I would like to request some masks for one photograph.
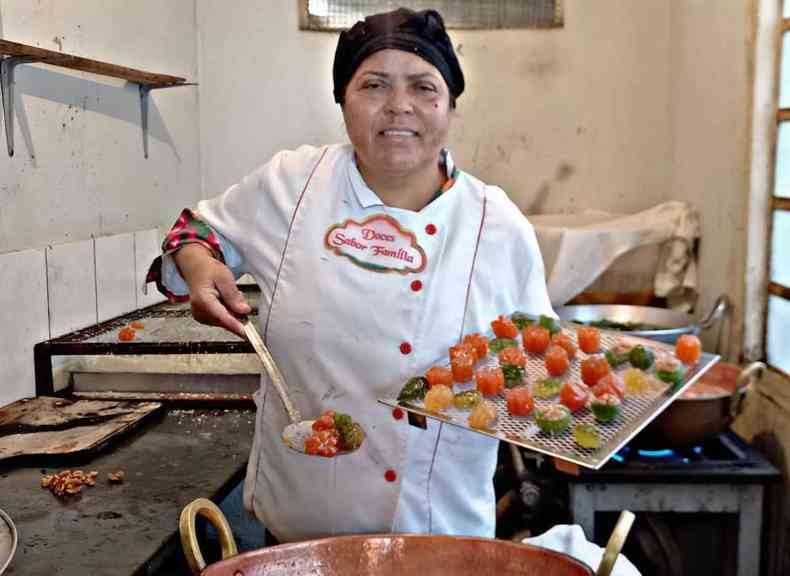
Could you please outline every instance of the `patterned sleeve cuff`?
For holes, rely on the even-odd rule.
[[[211,253],[214,258],[224,263],[224,256],[221,244],[215,232],[191,210],[184,209],[173,226],[164,239],[162,246],[163,254],[170,254],[187,244],[198,243],[206,247]]]
[[[201,244],[209,250],[214,258],[224,263],[225,259],[222,243],[217,234],[191,210],[184,209],[173,226],[164,239],[162,246],[163,254],[153,261],[146,276],[146,285],[151,282],[155,283],[158,290],[170,300],[176,302],[184,302],[189,300],[188,290],[185,283],[178,272],[170,255],[185,245],[193,243]]]

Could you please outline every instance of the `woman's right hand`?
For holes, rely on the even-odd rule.
[[[226,265],[213,257],[208,249],[201,244],[193,243],[180,248],[173,256],[176,266],[189,287],[192,316],[200,323],[222,327],[244,338],[244,332],[241,324],[234,314],[243,315],[251,312],[251,308],[238,288],[232,272]]]

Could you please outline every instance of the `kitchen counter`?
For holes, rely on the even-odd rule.
[[[179,409],[166,412],[93,457],[64,461],[57,466],[0,467],[0,507],[8,513],[19,531],[19,545],[6,576],[37,575],[134,575],[156,573],[158,562],[180,546],[177,531],[179,515],[183,507],[195,498],[206,497],[219,503],[243,477],[254,430],[254,411],[246,409]],[[81,494],[66,500],[59,499],[39,484],[43,472],[52,473],[69,469],[98,470],[96,487],[83,487]],[[111,485],[107,479],[108,473],[119,470],[126,474],[123,484]]]

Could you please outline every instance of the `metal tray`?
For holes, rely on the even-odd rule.
[[[652,391],[637,395],[627,395],[622,404],[621,413],[612,423],[597,423],[589,407],[572,414],[572,423],[561,435],[551,436],[540,431],[532,415],[525,417],[513,417],[508,412],[504,395],[487,398],[496,405],[498,416],[495,429],[476,429],[468,425],[469,411],[458,410],[452,407],[441,413],[424,410],[422,402],[400,402],[393,398],[379,399],[380,403],[393,407],[399,406],[411,413],[438,420],[511,443],[591,469],[599,469],[619,450],[719,360],[719,356],[703,352],[698,362],[687,370],[683,384],[673,390],[668,384],[666,389]],[[608,349],[619,340],[626,340],[650,348],[655,352],[666,352],[674,354],[674,346],[653,340],[624,335],[620,332],[601,330],[601,351]],[[576,445],[573,435],[573,427],[578,424],[593,424],[600,435],[600,447],[596,449],[585,449]],[[527,358],[526,372],[530,383],[547,377],[542,355],[533,355],[525,351]],[[580,381],[580,361],[589,355],[579,350],[568,371],[558,379],[564,382],[570,380]],[[563,331],[576,342],[576,323],[562,322]],[[478,367],[499,365],[495,354],[491,352],[487,358],[478,363]],[[546,400],[535,397],[535,408],[558,402],[557,397]],[[475,389],[474,381],[461,385],[455,384],[454,392]],[[627,364],[615,371],[620,373],[631,365]]]
[[[161,302],[85,328],[36,344],[34,350],[36,396],[53,396],[62,386],[55,386],[55,372],[62,372],[72,372],[102,375],[116,373],[121,375],[98,383],[95,378],[85,377],[77,388],[94,398],[119,399],[145,399],[153,401],[164,399],[221,401],[251,401],[250,386],[258,387],[258,374],[250,370],[244,355],[254,357],[254,351],[248,342],[220,328],[200,324],[192,318],[189,303]],[[232,382],[235,389],[227,390],[216,382],[201,376],[214,374],[216,354],[222,356],[221,361],[228,374],[243,375]],[[252,309],[249,317],[257,317],[260,295],[257,286],[239,285]],[[119,341],[119,331],[134,321],[142,321],[144,328],[136,331],[134,341]],[[174,372],[168,359],[185,358],[181,363],[190,366]],[[153,385],[153,374],[167,375]],[[213,355],[209,360],[197,360],[195,355]],[[125,379],[127,388],[116,389],[116,384]],[[145,373],[148,380],[141,385],[139,373]],[[199,385],[195,381],[188,378],[200,374]],[[254,373],[252,378],[245,377]]]

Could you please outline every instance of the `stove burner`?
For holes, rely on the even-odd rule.
[[[635,461],[649,463],[653,462],[660,463],[671,463],[688,464],[714,458],[707,456],[707,452],[712,452],[712,448],[706,451],[704,445],[698,445],[686,450],[681,451],[677,451],[669,449],[649,450],[643,449],[633,449],[628,446],[624,447],[613,456],[613,460],[621,464]],[[729,459],[734,459],[737,455],[731,454]],[[722,458],[715,458],[718,460]]]
[[[658,449],[647,450],[635,445],[627,445],[615,454],[610,461],[599,470],[582,470],[578,481],[589,482],[693,482],[702,483],[724,479],[731,483],[753,482],[776,470],[752,447],[730,430],[707,439],[696,446],[678,450]]]

